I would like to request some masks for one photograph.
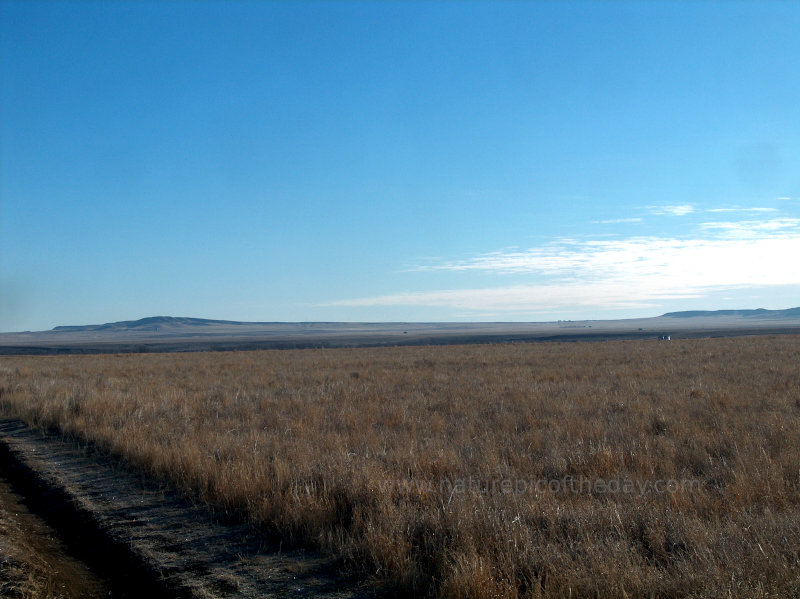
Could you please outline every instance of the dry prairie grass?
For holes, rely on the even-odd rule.
[[[239,510],[291,542],[311,545],[341,556],[348,567],[394,582],[401,593],[447,597],[800,597],[800,338],[784,336],[695,340],[329,350],[273,351],[234,353],[5,358],[0,361],[2,410],[35,424],[94,441],[141,468],[171,479],[213,505]]]

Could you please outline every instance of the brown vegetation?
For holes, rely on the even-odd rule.
[[[256,524],[270,528],[291,542],[316,546],[341,556],[350,567],[396,583],[405,592],[450,597],[771,597],[800,595],[800,338],[787,336],[700,340],[322,350],[227,353],[3,358],[0,362],[0,402],[5,413],[96,442],[139,467],[172,480],[214,505],[243,510]]]

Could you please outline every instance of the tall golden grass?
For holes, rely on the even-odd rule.
[[[94,441],[138,467],[171,480],[211,504],[238,511],[291,542],[313,546],[341,557],[348,568],[391,582],[403,593],[445,597],[780,597],[800,596],[800,337],[782,336],[694,340],[533,344],[217,353],[5,358],[0,361],[2,410],[30,423]]]

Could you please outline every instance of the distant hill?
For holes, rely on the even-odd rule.
[[[772,319],[779,318],[796,318],[800,317],[800,307],[781,310],[754,309],[746,310],[727,310],[705,311],[685,311],[665,313],[662,317],[679,318],[710,317],[726,317],[735,316],[749,318],[768,318]]]
[[[110,331],[157,330],[161,328],[172,328],[182,326],[236,325],[265,324],[269,323],[252,323],[237,321],[216,320],[185,317],[155,316],[132,321],[124,321],[94,325],[60,326],[56,326],[51,330],[62,332],[99,331]]]

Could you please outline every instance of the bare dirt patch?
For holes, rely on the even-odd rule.
[[[98,599],[108,596],[109,590],[105,582],[81,562],[70,555],[53,530],[42,519],[28,511],[20,496],[16,494],[6,480],[0,478],[0,597],[27,599]]]

